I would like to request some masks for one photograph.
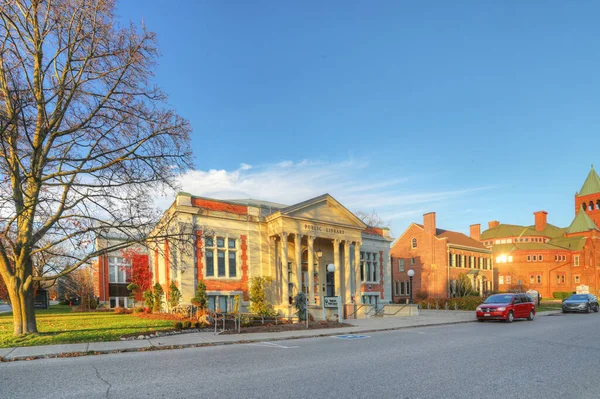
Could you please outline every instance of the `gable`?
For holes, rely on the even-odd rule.
[[[293,218],[333,224],[337,224],[355,227],[362,230],[367,227],[361,220],[330,196],[328,194],[297,204],[281,210],[281,215]]]

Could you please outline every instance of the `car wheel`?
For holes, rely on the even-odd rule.
[[[514,320],[514,315],[512,311],[510,311],[507,316],[506,321],[508,323],[512,323]]]
[[[591,311],[591,305],[588,304],[585,311],[586,313],[590,313]]]
[[[594,310],[594,312],[599,312],[600,308],[599,304],[598,306],[597,304]]]
[[[527,319],[530,321],[533,321],[535,317],[535,312],[532,310],[531,310]]]

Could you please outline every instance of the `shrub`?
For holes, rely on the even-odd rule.
[[[563,299],[567,298],[573,294],[572,292],[553,292],[553,298],[558,299]]]
[[[191,321],[187,320],[183,322],[182,325],[184,329],[187,329],[191,328],[192,324]]]
[[[156,312],[161,312],[162,310],[162,306],[163,302],[162,297],[164,293],[164,291],[161,285],[157,282],[154,286],[153,301],[153,311]]]
[[[196,291],[196,296],[191,299],[191,303],[195,306],[203,310],[207,307],[207,305],[208,299],[207,301],[206,286],[205,284],[201,279],[198,283]]]
[[[272,278],[268,276],[264,276],[262,277],[253,277],[250,282],[249,298],[251,303],[248,310],[252,313],[263,316],[274,316],[278,313],[274,309],[272,304],[268,300],[268,287],[272,282]]]
[[[133,313],[141,313],[145,311],[145,308],[141,307],[136,307],[133,309]]]
[[[199,321],[195,321],[197,322],[194,322],[194,328],[200,329],[202,325]]]
[[[294,306],[296,309],[296,314],[297,314],[300,321],[302,320],[306,320],[307,314],[307,301],[306,294],[303,292],[299,292],[294,298]]]
[[[176,286],[175,282],[171,282],[169,289],[168,301],[170,309],[172,309],[179,305],[181,298],[181,293],[177,286]]]
[[[154,306],[154,296],[152,291],[150,290],[145,290],[143,294],[144,302],[145,306],[150,309],[152,309]]]
[[[114,313],[121,314],[130,314],[132,311],[130,309],[119,307],[115,307],[114,309]]]
[[[181,330],[183,327],[183,323],[179,321],[178,321],[174,323],[174,329],[177,330]]]
[[[427,299],[429,294],[428,293],[426,290],[419,289],[415,294],[415,296],[417,299],[422,301]]]

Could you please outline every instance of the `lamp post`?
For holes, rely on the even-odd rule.
[[[412,304],[413,304],[413,286],[412,281],[415,273],[413,269],[409,269],[407,273],[409,277],[410,285],[410,292],[409,303]]]

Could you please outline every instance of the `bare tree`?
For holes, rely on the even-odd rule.
[[[369,213],[362,211],[357,211],[353,213],[362,221],[369,226],[374,227],[389,227],[390,225],[389,221],[385,221],[374,211]]]
[[[154,34],[136,26],[121,27],[115,22],[114,0],[0,0],[0,273],[6,284],[13,308],[15,334],[36,333],[33,291],[34,282],[52,280],[69,273],[103,253],[121,249],[142,240],[163,214],[153,206],[153,195],[174,188],[177,175],[191,166],[191,153],[189,145],[190,124],[167,107],[165,94],[151,83],[152,72],[158,52]],[[63,268],[56,273],[43,275],[35,274],[35,257],[48,257],[61,256]],[[95,238],[108,231],[118,231],[121,238],[115,245],[101,248],[94,247]],[[181,233],[181,229],[165,229],[165,235]],[[160,226],[168,226],[169,218],[163,218]]]

